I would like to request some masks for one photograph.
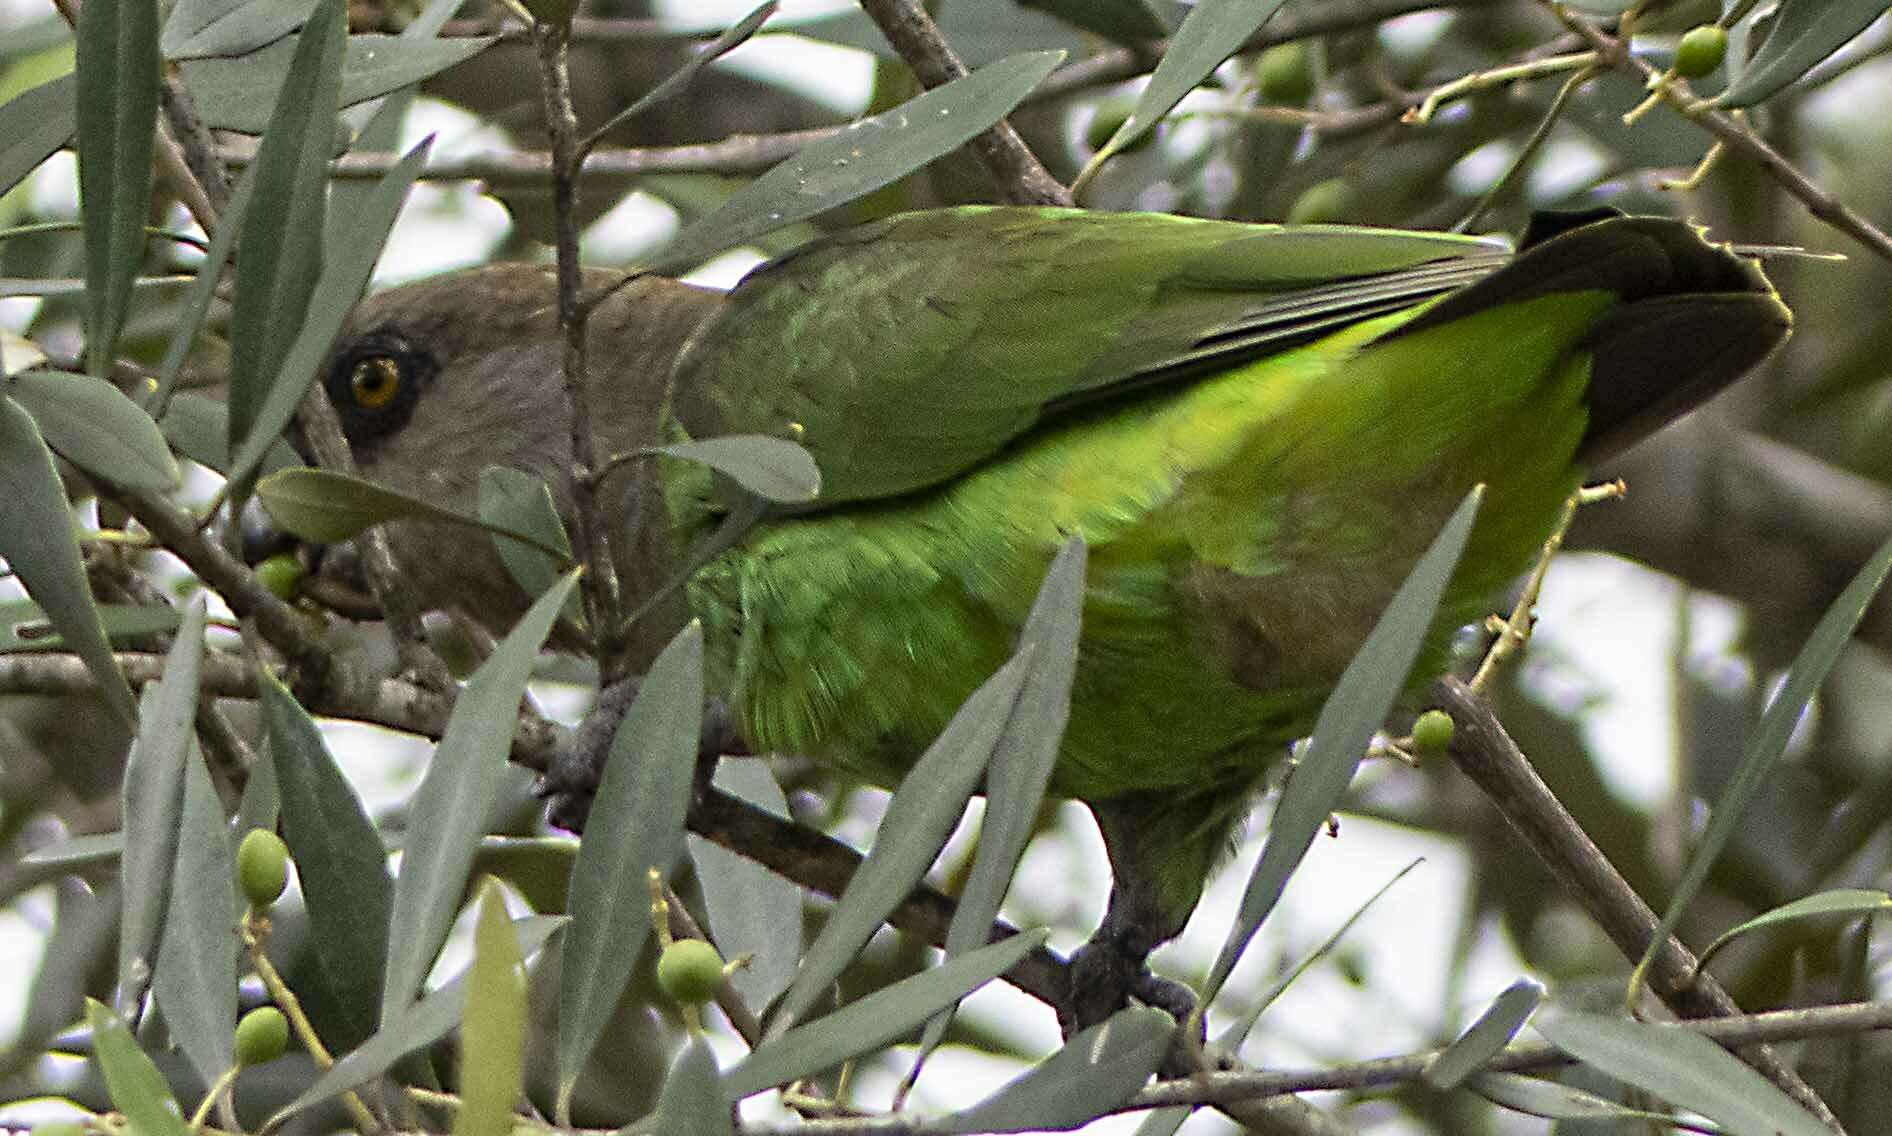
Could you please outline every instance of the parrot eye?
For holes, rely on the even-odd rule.
[[[401,385],[401,366],[396,360],[384,355],[377,355],[355,362],[350,375],[350,393],[356,405],[367,410],[380,410],[392,402]]]
[[[340,345],[328,363],[323,382],[329,400],[339,415],[344,433],[360,457],[363,447],[369,447],[406,426],[420,397],[438,371],[438,362],[430,352],[416,345],[392,327],[380,327],[360,335]]]

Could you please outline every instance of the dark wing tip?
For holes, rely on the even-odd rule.
[[[1579,461],[1589,465],[1620,452],[1714,396],[1762,361],[1791,334],[1792,314],[1771,289],[1750,291],[1669,295],[1625,305],[1600,322],[1592,332],[1593,360],[1587,395],[1589,418],[1579,450]]]
[[[1586,465],[1618,453],[1709,399],[1763,361],[1791,332],[1793,318],[1756,261],[1705,239],[1697,228],[1678,220],[1627,217],[1590,226],[1606,240],[1634,240],[1654,251],[1656,268],[1644,277],[1619,280],[1615,289],[1624,301],[1591,329],[1586,341],[1594,354],[1586,398],[1590,417],[1578,456]],[[1580,229],[1550,241],[1582,244],[1588,230]]]
[[[1621,301],[1589,331],[1585,341],[1594,354],[1586,398],[1590,416],[1578,457],[1585,465],[1619,452],[1710,398],[1763,360],[1790,333],[1792,318],[1755,260],[1708,241],[1693,225],[1675,219],[1627,216],[1604,210],[1534,217],[1515,259],[1498,272],[1450,296],[1394,334],[1406,334],[1490,308],[1552,294],[1596,290],[1615,294]]]

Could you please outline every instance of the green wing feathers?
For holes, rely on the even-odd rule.
[[[1492,270],[1507,254],[1492,242],[1443,234],[1371,232],[1341,227],[1284,228],[1150,214],[1106,214],[1069,210],[971,207],[901,215],[814,243],[762,268],[738,285],[720,319],[700,330],[678,366],[678,416],[695,433],[762,432],[796,436],[817,456],[830,504],[895,495],[960,476],[1054,413],[1173,369],[1207,345],[1189,375],[1283,347],[1336,311],[1350,321],[1468,283]],[[1358,297],[1346,289],[1343,275],[1367,282]]]
[[[1282,748],[1306,732],[1321,702],[1438,526],[1474,484],[1488,485],[1487,502],[1418,671],[1421,680],[1440,662],[1451,633],[1529,562],[1590,457],[1621,447],[1749,369],[1786,335],[1790,318],[1758,269],[1677,222],[1615,218],[1584,224],[1506,255],[1466,238],[994,209],[901,217],[799,253],[736,289],[726,320],[780,322],[772,365],[737,336],[691,348],[678,409],[721,422],[798,421],[839,498],[825,509],[775,521],[696,577],[691,594],[752,744],[818,756],[889,784],[1006,654],[1052,555],[1072,532],[1092,548],[1074,705],[1052,789],[1094,801],[1137,792],[1179,802],[1150,816],[1178,848],[1169,866],[1198,880]]]

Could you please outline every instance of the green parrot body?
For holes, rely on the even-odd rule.
[[[594,427],[603,453],[689,436],[760,432],[802,441],[822,470],[822,496],[809,508],[778,511],[691,578],[685,597],[640,627],[646,655],[690,612],[703,619],[714,674],[752,750],[804,753],[884,785],[895,782],[966,697],[1008,654],[1052,555],[1074,533],[1090,547],[1076,685],[1052,791],[1092,803],[1109,846],[1117,885],[1098,940],[1138,967],[1152,946],[1176,933],[1267,774],[1312,718],[1416,558],[1473,485],[1489,487],[1478,522],[1414,676],[1433,674],[1453,633],[1529,562],[1588,462],[1630,443],[1738,377],[1786,335],[1790,316],[1755,266],[1675,221],[1589,216],[1527,236],[1523,252],[1464,236],[1011,208],[966,208],[898,216],[818,241],[758,269],[727,296],[641,278],[600,304],[590,328]],[[324,379],[366,476],[472,513],[481,465],[513,465],[544,474],[567,507],[569,464],[548,273],[515,265],[440,278],[375,296],[360,307]],[[718,521],[728,496],[703,467],[668,459],[605,485],[629,607],[658,592]],[[504,626],[525,602],[488,550],[436,526],[403,522],[391,536],[423,599]],[[362,406],[359,376],[387,360],[407,379],[394,399]],[[1120,988],[1077,1017],[1108,1012]]]
[[[1147,793],[1144,821],[1162,833],[1164,891],[1186,910],[1230,831],[1290,742],[1305,734],[1330,688],[1436,530],[1472,484],[1488,484],[1486,510],[1430,641],[1435,664],[1452,629],[1470,620],[1541,543],[1578,477],[1571,460],[1583,434],[1583,367],[1569,349],[1604,297],[1539,299],[1373,348],[1375,338],[1412,317],[1398,312],[1176,390],[1154,391],[1048,430],[944,488],[778,524],[698,573],[690,589],[747,738],[762,749],[814,755],[880,784],[893,784],[968,694],[1008,656],[1043,573],[1067,536],[1081,534],[1090,548],[1082,643],[1070,719],[1051,791],[1091,801]],[[1508,349],[1468,355],[1458,367],[1427,365],[1467,331]]]

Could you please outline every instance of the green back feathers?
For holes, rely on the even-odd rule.
[[[1285,743],[1300,735],[1413,561],[1472,484],[1488,485],[1487,502],[1421,666],[1436,664],[1453,627],[1475,617],[1489,594],[1524,567],[1580,476],[1580,460],[1638,435],[1747,369],[1786,334],[1787,314],[1757,269],[1677,222],[1614,218],[1578,225],[1505,257],[1468,238],[1340,229],[1311,230],[1005,208],[917,214],[837,237],[758,271],[685,355],[677,408],[685,424],[760,429],[796,421],[823,468],[826,497],[812,512],[774,521],[692,583],[692,602],[723,649],[718,662],[754,744],[815,754],[890,782],[1006,653],[1050,557],[1070,533],[1083,533],[1092,550],[1074,710],[1053,788],[1086,799],[1187,788],[1243,796]]]
[[[897,216],[811,244],[759,269],[732,291],[724,313],[696,336],[677,369],[677,413],[693,433],[760,432],[797,437],[817,456],[828,504],[897,495],[957,477],[1050,417],[1152,380],[1204,373],[1305,340],[1310,331],[1410,304],[1481,277],[1504,259],[1501,247],[1471,238],[1325,227],[1289,229],[1150,214],[1107,214],[1068,210],[974,207]]]

